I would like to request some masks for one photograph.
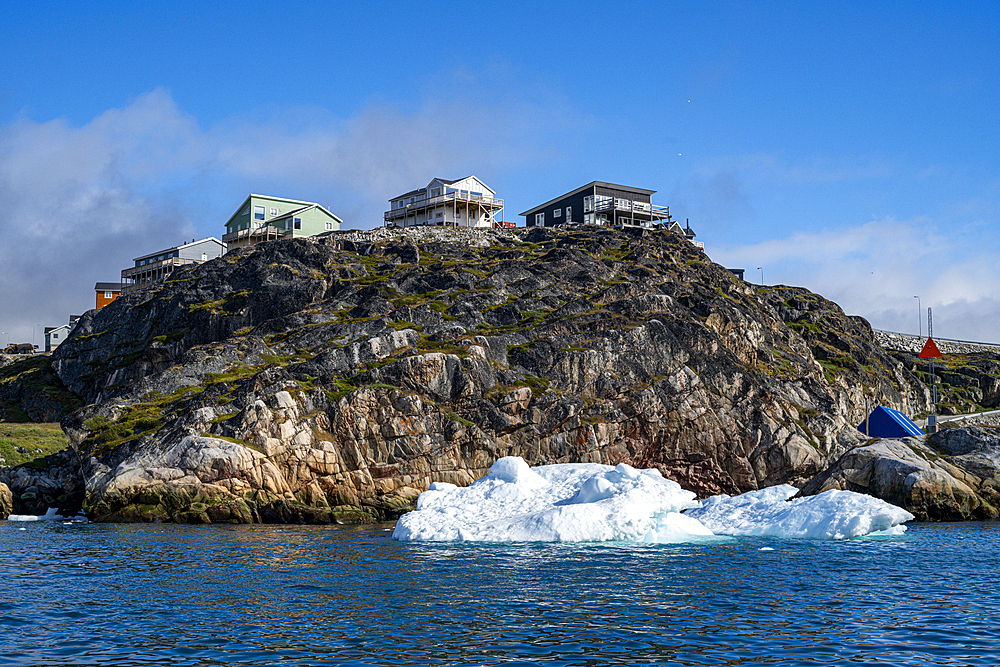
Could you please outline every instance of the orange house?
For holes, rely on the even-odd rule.
[[[113,283],[99,282],[95,284],[96,300],[96,308],[100,309],[109,304],[120,296],[122,285],[121,283]]]

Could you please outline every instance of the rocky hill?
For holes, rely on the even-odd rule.
[[[583,460],[653,467],[703,496],[811,479],[862,439],[853,427],[876,402],[914,413],[927,408],[927,391],[915,375],[876,344],[869,324],[803,288],[753,286],[714,263],[682,237],[666,231],[579,227],[505,232],[411,231],[393,234],[336,233],[314,238],[276,241],[173,273],[170,280],[127,296],[83,318],[70,339],[53,354],[51,368],[68,390],[89,404],[62,420],[79,460],[87,514],[96,520],[251,521],[339,521],[389,519],[407,508],[433,480],[467,484],[503,455],[521,455],[532,465]]]

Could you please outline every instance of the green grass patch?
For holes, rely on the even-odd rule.
[[[187,306],[188,313],[193,313],[205,311],[215,312],[226,303],[226,299],[221,299],[217,300],[196,304],[191,304]]]
[[[58,424],[14,423],[0,423],[0,458],[6,459],[0,465],[12,467],[32,462],[65,449],[69,446],[69,441]]]
[[[475,426],[473,422],[465,418],[454,412],[449,412],[444,415],[447,420],[455,422],[462,424],[465,428],[471,428]]]
[[[173,342],[175,342],[183,338],[190,331],[187,329],[176,331],[168,334],[157,336],[152,339],[152,342],[162,345]]]

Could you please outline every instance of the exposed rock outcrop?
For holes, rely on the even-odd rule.
[[[805,496],[831,489],[848,490],[867,493],[904,508],[914,514],[918,520],[949,521],[997,518],[1000,513],[1000,430],[975,427],[944,429],[935,435],[901,439],[876,440],[850,450],[831,467],[805,485],[800,492]]]
[[[50,423],[57,422],[74,410],[82,406],[82,402],[66,388],[53,372],[48,355],[17,356],[9,355],[0,355],[5,357],[0,364],[0,421],[13,422],[41,422]]]
[[[0,469],[0,496],[4,496],[4,487],[10,495],[8,514],[25,514],[44,515],[49,508],[55,508],[64,516],[72,516],[79,512],[84,499],[84,489],[80,462],[75,451],[67,449],[23,465]],[[0,515],[5,503],[0,499]]]
[[[89,404],[62,421],[81,462],[88,516],[96,520],[251,521],[319,521],[380,519],[397,516],[434,480],[465,484],[485,473],[496,457],[517,454],[532,464],[591,461],[658,468],[703,495],[807,481],[864,439],[851,426],[862,418],[867,400],[915,411],[926,406],[926,390],[902,365],[874,344],[870,327],[826,300],[798,288],[760,288],[739,280],[676,234],[665,231],[587,227],[482,234],[482,243],[470,244],[404,234],[366,241],[339,234],[262,244],[195,267],[182,267],[166,281],[83,317],[70,339],[53,354],[52,366],[62,383]]]
[[[9,487],[4,482],[0,482],[0,520],[5,520],[13,511],[13,495]]]

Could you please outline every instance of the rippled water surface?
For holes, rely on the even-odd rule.
[[[905,538],[832,542],[738,539],[691,545],[631,546],[569,545],[416,545],[392,541],[391,526],[343,527],[116,525],[0,522],[0,665],[326,665],[497,664],[588,665],[618,664],[699,665],[1000,665],[1000,592],[997,571],[1000,524],[912,525]]]

